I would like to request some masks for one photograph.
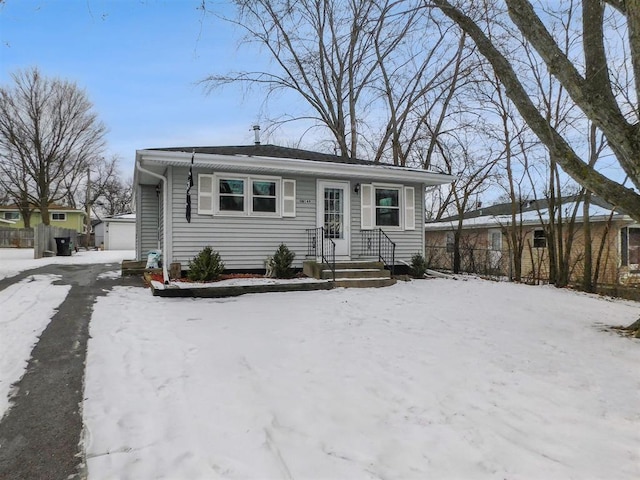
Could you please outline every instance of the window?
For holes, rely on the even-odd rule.
[[[258,213],[277,213],[276,181],[270,180],[252,180],[252,211]]]
[[[640,228],[625,227],[621,229],[621,254],[622,266],[629,266],[632,271],[640,268]]]
[[[411,186],[364,184],[360,184],[361,230],[369,230],[379,227],[385,229],[396,230],[400,229],[407,230],[416,230],[416,200],[415,187]]]
[[[218,181],[219,203],[219,212],[244,212],[245,207],[245,203],[244,199],[245,195],[245,181],[242,179],[220,178]]]
[[[340,188],[335,188],[325,187],[324,190],[324,222],[323,222],[325,238],[339,239],[343,238],[344,210],[342,195],[343,190]]]
[[[19,212],[4,212],[4,219],[6,220],[15,221],[20,219],[20,215]]]
[[[51,215],[51,220],[54,221],[66,221],[66,213],[57,213],[52,212]]]
[[[295,213],[296,184],[294,180],[283,179],[275,177],[198,174],[198,214],[207,215],[294,217]]]
[[[547,244],[546,242],[546,238],[544,230],[540,229],[536,230],[534,230],[533,235],[533,247],[536,248],[546,248]]]
[[[446,232],[446,252],[450,253],[454,252],[454,243],[455,239],[454,236],[454,232]]]
[[[499,231],[494,231],[490,232],[490,250],[495,251],[501,251],[502,249],[502,233]]]
[[[385,226],[400,226],[400,192],[398,188],[391,188],[386,187],[382,188],[375,188],[375,214],[376,226],[382,227]]]

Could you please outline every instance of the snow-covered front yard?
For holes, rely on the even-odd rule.
[[[640,315],[640,304],[555,289],[476,280],[435,279],[402,283],[386,288],[261,294],[221,299],[162,299],[141,288],[117,287],[96,303],[90,329],[83,410],[89,479],[399,479],[640,479],[640,342],[601,329],[602,325],[629,324]],[[56,284],[57,274],[30,276],[0,292],[0,416],[8,407],[9,385],[21,378],[32,348],[70,288]],[[0,250],[0,278],[48,263],[109,263],[132,257],[130,252],[82,252],[78,255],[33,261],[28,250]],[[118,264],[106,277],[117,277]]]
[[[599,324],[629,324],[640,315],[638,303],[608,300],[565,290],[482,281],[437,279],[402,283],[383,289],[338,289],[330,291],[261,294],[223,299],[161,299],[142,289],[119,287],[96,302],[88,350],[84,412],[89,479],[150,479],[278,479],[640,479],[640,342],[600,330]]]

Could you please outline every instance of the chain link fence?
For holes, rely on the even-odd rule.
[[[466,247],[460,247],[460,272],[471,273],[486,276],[510,276],[511,273],[509,257],[508,253],[494,250]],[[452,247],[432,246],[426,246],[425,251],[425,258],[429,269],[453,271],[454,262],[454,253]]]

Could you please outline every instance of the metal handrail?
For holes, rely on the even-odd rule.
[[[378,256],[379,260],[386,266],[390,267],[392,277],[393,276],[395,267],[395,255],[396,243],[392,241],[388,235],[381,229],[378,229]]]
[[[377,254],[378,261],[382,262],[394,275],[395,259],[395,253],[396,245],[381,228],[373,230],[365,230],[361,231],[361,253],[373,256]]]
[[[319,227],[314,229],[307,229],[307,236],[308,240],[307,245],[307,255],[322,259],[322,264],[326,264],[332,273],[332,280],[335,281],[336,270],[335,263],[335,243],[332,238],[325,237],[325,231],[324,227]],[[317,242],[320,237],[321,241]]]

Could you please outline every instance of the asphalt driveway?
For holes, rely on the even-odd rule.
[[[0,280],[0,291],[34,274],[56,274],[62,277],[56,284],[71,285],[70,291],[34,347],[25,374],[16,385],[16,393],[12,400],[12,406],[0,421],[0,479],[61,479],[86,478],[83,450],[80,444],[83,428],[81,411],[89,324],[96,298],[105,295],[116,285],[142,285],[139,278],[98,278],[99,274],[115,270],[113,264],[67,265],[55,264],[23,272],[16,276]]]

